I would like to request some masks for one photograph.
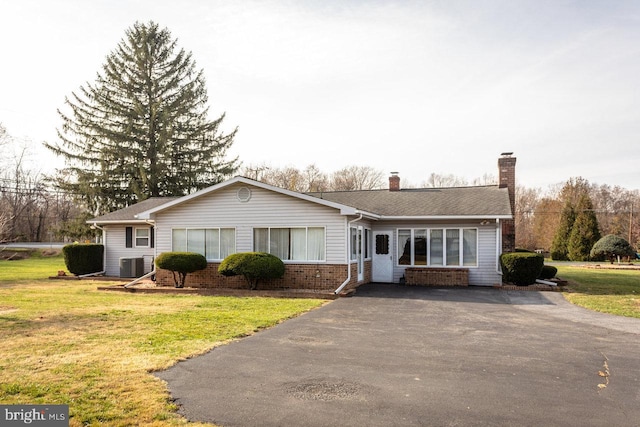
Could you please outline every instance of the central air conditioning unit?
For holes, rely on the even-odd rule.
[[[120,278],[134,278],[142,276],[144,273],[144,258],[119,258],[120,272]]]

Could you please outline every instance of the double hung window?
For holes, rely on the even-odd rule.
[[[135,246],[138,247],[149,247],[150,245],[150,235],[151,229],[149,228],[136,228],[135,231]]]

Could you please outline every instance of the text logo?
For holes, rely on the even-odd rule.
[[[5,426],[26,426],[49,427],[69,427],[69,409],[68,405],[0,405],[0,425]]]

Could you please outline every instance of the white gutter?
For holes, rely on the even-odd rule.
[[[481,220],[489,218],[495,218],[497,221],[501,219],[511,219],[514,217],[510,215],[489,215],[486,214],[482,215],[435,215],[413,216],[405,216],[383,215],[379,216],[379,219],[384,220],[430,220],[428,221],[435,220],[451,221],[454,220],[460,221],[471,220]]]
[[[155,266],[154,269],[150,272],[128,283],[124,285],[124,288],[128,288],[133,285],[149,277],[150,277],[156,273]]]
[[[351,261],[350,257],[351,253],[350,249],[351,240],[350,231],[351,225],[355,222],[360,221],[363,217],[364,214],[360,213],[359,217],[355,219],[348,222],[346,228],[347,230],[346,234],[347,244],[347,277],[345,281],[334,291],[334,294],[339,294],[346,285],[350,282],[351,278]]]

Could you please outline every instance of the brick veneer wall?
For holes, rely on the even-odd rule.
[[[258,289],[296,289],[326,291],[335,291],[347,278],[346,265],[338,264],[285,264],[285,276],[280,279],[266,280],[258,283]],[[242,276],[226,277],[217,272],[219,263],[209,263],[206,269],[188,274],[185,283],[185,287],[201,288],[247,289],[248,285]],[[365,263],[364,280],[360,282],[357,281],[357,264],[351,264],[351,280],[344,290],[352,289],[371,280],[371,261]],[[172,271],[159,269],[156,275],[156,283],[160,286],[174,286]]]
[[[405,271],[405,280],[406,285],[426,286],[469,286],[469,273],[468,269],[452,268],[407,268]]]

